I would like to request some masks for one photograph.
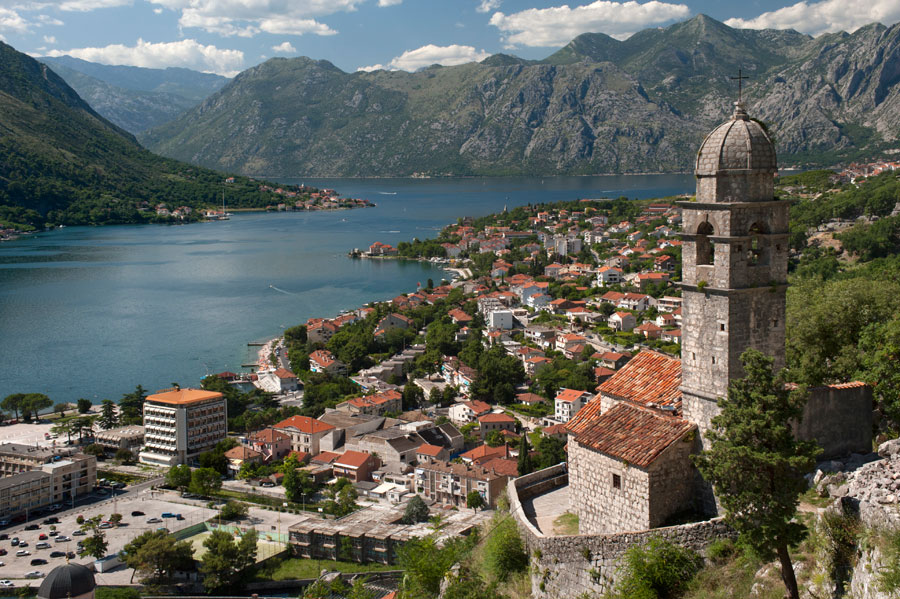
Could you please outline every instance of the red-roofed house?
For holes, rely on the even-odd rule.
[[[319,453],[319,445],[321,438],[336,428],[331,425],[306,416],[295,415],[272,426],[272,428],[289,435],[291,439],[291,449],[299,451],[303,451],[315,455]]]
[[[275,393],[283,393],[299,390],[299,381],[297,376],[292,372],[283,368],[277,368],[279,369],[262,371],[258,373],[258,383],[261,388],[267,391]]]
[[[239,445],[225,452],[224,456],[227,461],[227,469],[234,477],[240,470],[241,466],[245,463],[262,463],[262,453],[245,446]]]
[[[352,482],[372,481],[371,473],[379,468],[381,463],[378,458],[369,454],[352,450],[348,450],[332,463],[334,477],[343,477],[348,479]]]
[[[514,417],[504,413],[489,413],[478,418],[481,439],[484,440],[492,431],[515,431],[516,421]]]
[[[491,406],[483,401],[476,400],[457,403],[450,407],[448,417],[454,424],[463,425],[475,421],[478,417],[491,412]]]
[[[291,450],[291,436],[285,433],[270,427],[251,433],[247,439],[247,445],[253,449],[261,453],[264,462],[279,460],[286,456]]]
[[[402,394],[395,390],[387,390],[379,393],[367,396],[354,398],[336,405],[336,409],[352,413],[375,415],[380,416],[390,412],[400,412],[402,409]]]
[[[647,321],[633,329],[634,333],[642,335],[646,339],[659,339],[663,330],[653,322]]]
[[[333,374],[342,374],[346,373],[347,369],[345,364],[335,358],[335,356],[329,351],[322,348],[311,353],[309,358],[310,364],[310,369],[312,372]]]
[[[376,337],[383,335],[391,330],[398,329],[406,329],[414,327],[414,321],[408,317],[395,313],[390,313],[379,321],[373,333]]]
[[[450,454],[447,448],[439,446],[427,444],[421,444],[416,450],[416,458],[418,463],[422,463],[426,462],[430,459],[442,461],[446,461],[450,459]]]
[[[629,312],[619,311],[611,315],[608,320],[608,326],[614,330],[628,332],[634,329],[636,322],[635,315]]]
[[[504,458],[509,457],[509,448],[506,444],[491,448],[488,444],[484,444],[464,453],[459,456],[464,463],[482,464],[499,457]]]
[[[555,420],[559,422],[566,423],[580,411],[592,397],[592,394],[585,391],[563,388],[557,394],[555,398]]]
[[[456,308],[449,311],[448,315],[454,323],[459,324],[464,326],[471,322],[474,319],[472,317],[461,309]]]

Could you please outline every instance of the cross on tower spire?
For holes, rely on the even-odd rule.
[[[742,103],[742,80],[750,78],[742,75],[742,70],[740,69],[737,77],[730,77],[731,80],[737,80],[739,88],[739,96],[738,103]]]

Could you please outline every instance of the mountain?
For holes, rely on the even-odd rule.
[[[174,208],[183,205],[194,208],[217,203],[222,191],[224,174],[157,156],[141,147],[132,135],[103,118],[50,68],[0,41],[0,223],[39,226],[47,222],[69,224],[97,224],[115,222],[147,222],[156,211],[142,212],[141,208],[163,202]],[[239,177],[229,188],[229,203],[233,205],[265,205],[272,202],[271,194],[260,192],[260,183]]]
[[[414,73],[385,71],[345,73],[327,61],[276,58],[239,74],[233,81],[176,120],[141,134],[140,141],[156,152],[205,166],[271,176],[408,176],[415,173],[437,175],[574,174],[689,171],[703,135],[730,114],[739,70],[750,79],[742,83],[751,114],[765,121],[776,139],[782,163],[819,163],[875,155],[896,142],[899,100],[897,46],[900,27],[867,26],[852,34],[834,34],[815,38],[792,31],[734,29],[704,15],[661,29],[646,29],[623,41],[601,34],[583,34],[543,61],[529,61],[498,53],[479,64],[427,68]]]
[[[39,60],[48,65],[101,115],[129,132],[137,133],[170,121],[224,86],[230,79],[218,75],[203,73],[181,68],[154,69],[126,66],[112,66],[93,63],[68,56],[58,57],[44,57]]]

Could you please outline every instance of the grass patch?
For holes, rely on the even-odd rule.
[[[322,504],[306,502],[305,504],[288,502],[288,507],[284,509],[283,504],[286,500],[272,497],[239,492],[222,489],[215,493],[215,498],[228,499],[233,499],[267,507],[277,508],[280,511],[303,511],[304,507],[307,512],[318,512],[318,508],[323,507]]]
[[[255,581],[266,581],[271,580],[276,581],[318,578],[322,570],[337,571],[344,573],[352,573],[373,572],[391,570],[396,570],[397,566],[374,563],[363,563],[340,561],[293,558],[282,560],[273,560],[262,567],[256,572]]]
[[[99,479],[103,478],[112,482],[122,482],[129,485],[131,484],[143,482],[147,478],[134,474],[123,473],[110,470],[98,470],[97,477]]]
[[[827,496],[825,497],[821,497],[816,490],[814,486],[801,494],[799,499],[802,504],[808,504],[820,508],[827,508],[833,501],[833,499]]]
[[[555,534],[564,535],[577,535],[579,532],[579,517],[575,514],[567,512],[557,517],[553,522],[553,530]]]

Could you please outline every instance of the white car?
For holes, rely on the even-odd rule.
[[[56,542],[67,542],[72,541],[70,537],[63,535],[61,535],[56,537]]]
[[[145,521],[148,523],[161,523],[163,520],[160,518],[156,517],[152,517],[148,519]]]
[[[11,588],[15,587],[14,582],[13,584],[10,580],[6,579],[7,580],[0,580],[0,588]]]
[[[26,574],[24,578],[31,579],[41,578],[45,576],[43,572],[37,571],[31,571]]]
[[[16,552],[16,556],[19,557],[27,556],[31,555],[30,551],[24,550],[19,550]]]

